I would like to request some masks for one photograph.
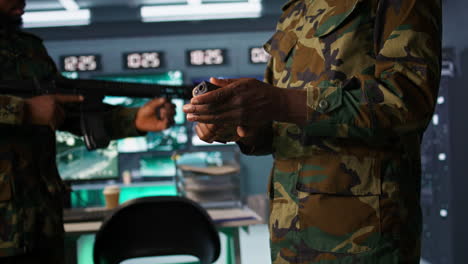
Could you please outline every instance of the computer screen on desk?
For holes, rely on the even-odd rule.
[[[140,176],[143,178],[173,178],[176,174],[176,168],[175,163],[172,159],[170,155],[152,155],[150,156],[142,156],[140,159]]]
[[[96,180],[115,179],[119,176],[117,142],[113,141],[106,149],[99,149],[92,151],[87,150],[82,137],[76,136],[70,133],[58,131],[56,133],[56,151],[57,149],[56,159],[59,172],[63,180],[70,181],[85,181]]]
[[[62,178],[67,181],[77,182],[94,181],[102,181],[110,179],[119,180],[121,172],[120,172],[119,155],[125,153],[135,153],[153,151],[171,151],[185,148],[188,141],[187,130],[185,124],[185,117],[182,110],[184,103],[183,99],[171,99],[176,106],[177,115],[175,118],[176,125],[170,129],[156,133],[149,133],[143,137],[135,137],[111,141],[108,148],[88,151],[81,136],[76,136],[67,132],[60,131],[56,133],[57,152],[56,159],[59,172]],[[181,71],[172,71],[157,74],[96,76],[95,79],[115,81],[133,82],[172,85],[181,85],[183,82],[183,77]],[[104,102],[108,104],[129,107],[140,107],[151,99],[141,98],[118,97],[105,97]],[[70,78],[77,78],[77,75],[66,75]]]

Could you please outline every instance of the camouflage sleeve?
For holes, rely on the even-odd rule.
[[[308,125],[304,128],[308,136],[330,136],[348,138],[359,138],[368,140],[392,137],[413,132],[423,131],[431,119],[435,105],[440,77],[441,27],[441,8],[439,0],[419,1],[415,0],[401,1],[390,1],[382,0],[377,11],[375,32],[380,32],[374,37],[375,65],[362,71],[343,87],[335,87],[326,84],[321,87],[307,87],[307,101],[309,109]]]
[[[264,126],[259,128],[255,133],[255,135],[249,138],[243,139],[236,142],[241,152],[246,155],[258,156],[272,154],[273,152],[273,145],[272,147],[273,139],[273,130],[272,123],[269,123]]]
[[[263,127],[258,129],[255,134],[253,140],[251,139],[247,142],[240,140],[236,142],[241,152],[246,155],[259,156],[264,155],[268,155],[273,153],[273,145],[272,147],[273,139],[273,129],[271,121]],[[273,66],[273,62],[271,58],[267,65],[267,70],[265,71],[264,82],[266,83],[273,84],[273,77],[271,74],[272,71],[270,70]]]
[[[115,106],[109,111],[104,114],[104,125],[108,134],[111,139],[116,139],[128,137],[138,136],[142,136],[146,134],[146,133],[138,131],[135,126],[135,122],[134,121],[139,108],[129,108],[125,107]]]
[[[3,124],[15,125],[19,125],[23,123],[24,115],[24,100],[18,97],[5,95],[0,95],[0,123]]]

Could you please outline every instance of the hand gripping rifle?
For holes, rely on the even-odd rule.
[[[0,81],[0,94],[4,94],[13,95],[26,98],[49,94],[70,94],[83,95],[85,99],[77,108],[75,114],[73,110],[71,115],[78,115],[80,119],[80,128],[83,135],[86,146],[89,150],[106,147],[109,143],[110,139],[107,135],[102,117],[103,111],[106,107],[102,101],[105,96],[118,96],[147,98],[162,97],[188,99],[192,98],[192,86],[175,86],[121,82],[59,78],[47,81],[28,80]]]

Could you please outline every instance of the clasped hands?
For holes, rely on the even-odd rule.
[[[211,92],[192,98],[189,104],[183,106],[183,110],[187,115],[187,120],[193,122],[198,122],[195,128],[195,130],[200,139],[206,142],[211,143],[215,141],[221,142],[234,141],[251,136],[255,133],[256,129],[273,120],[280,114],[281,89],[272,86],[252,78],[232,79],[219,79],[211,78],[210,81],[221,88]]]

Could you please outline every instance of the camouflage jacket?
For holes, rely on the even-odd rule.
[[[275,35],[264,45],[272,57],[268,65],[265,78],[267,82],[281,88],[307,90],[308,124],[304,126],[274,122],[272,150],[275,159],[269,189],[271,201],[270,228],[272,260],[274,264],[292,263],[296,264],[317,263],[419,263],[421,220],[419,203],[420,183],[420,144],[423,133],[432,117],[438,90],[440,74],[441,26],[441,0],[291,0],[285,4]]]
[[[23,123],[24,113],[24,99],[13,96],[1,94],[0,99],[0,257],[20,254],[33,250],[39,250],[49,252],[56,250],[59,256],[63,238],[62,206],[64,186],[58,174],[55,162],[55,134],[51,129],[44,127],[33,127]],[[21,32],[7,32],[0,28],[0,80],[26,80],[31,79],[44,80],[59,74],[52,60],[48,55],[40,39],[32,35]],[[133,120],[137,109],[128,109],[116,107],[109,107],[109,111],[105,113],[106,117],[104,121],[112,138],[137,135]],[[68,118],[61,130],[79,133],[77,129],[78,120],[72,120]]]

